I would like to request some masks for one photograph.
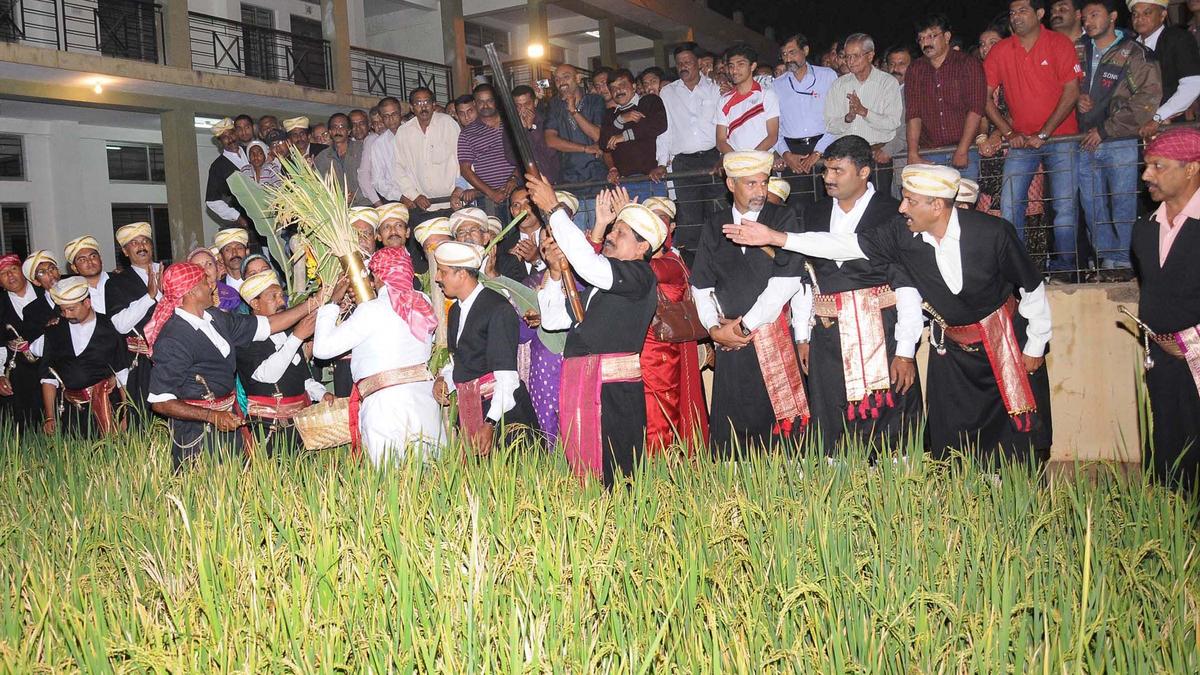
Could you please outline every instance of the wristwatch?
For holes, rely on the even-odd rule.
[[[742,336],[743,337],[747,337],[751,335],[751,331],[746,327],[743,321],[739,320],[737,327]]]
[[[1050,135],[1044,132],[1040,132],[1035,136],[1038,136],[1036,137],[1044,142],[1050,139]]]

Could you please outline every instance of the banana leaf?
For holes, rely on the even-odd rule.
[[[481,276],[479,281],[486,287],[504,295],[518,307],[522,314],[531,311],[541,314],[536,291],[513,279],[503,276],[488,278]],[[565,347],[567,332],[563,331],[548,332],[539,326],[537,333],[538,338],[547,349],[556,354],[562,355]]]
[[[238,171],[227,179],[228,186],[254,224],[256,231],[267,240],[268,250],[283,273],[288,297],[292,296],[298,289],[293,288],[292,271],[289,259],[284,244],[275,229],[275,220],[269,208],[270,199],[263,189]]]

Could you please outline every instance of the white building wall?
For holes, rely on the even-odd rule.
[[[366,29],[366,47],[370,49],[441,64],[445,62],[440,11],[411,8],[375,17]]]

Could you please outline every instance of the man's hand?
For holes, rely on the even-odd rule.
[[[321,403],[326,404],[332,404],[336,401],[336,397],[331,393],[326,393],[322,398]]]
[[[1045,357],[1033,357],[1022,353],[1023,364],[1026,370],[1027,374],[1032,375],[1044,366],[1045,362]]]
[[[786,244],[787,238],[785,233],[774,230],[760,223],[743,218],[740,224],[727,224],[723,226],[723,231],[726,236],[735,243],[744,246],[771,246],[782,247]]]
[[[1090,94],[1081,94],[1078,99],[1076,104],[1078,112],[1086,114],[1092,110],[1094,104]]]
[[[614,168],[609,169],[606,179],[608,183],[615,184],[619,183],[620,179],[620,174],[617,168],[613,167]]]
[[[303,341],[307,340],[312,337],[315,331],[315,326],[317,314],[308,314],[297,323],[293,330],[293,336]]]
[[[528,263],[535,263],[538,259],[538,250],[532,239],[523,239],[510,249],[510,253]]]
[[[439,377],[435,382],[433,388],[433,395],[435,399],[440,405],[447,406],[450,404],[450,393],[448,385],[443,378]]]
[[[920,156],[919,152],[909,151],[906,157],[906,163],[909,165],[918,164],[922,164],[926,163],[924,159]]]
[[[809,374],[810,342],[796,342],[796,347],[799,364],[802,370],[805,375]]]
[[[1080,144],[1081,149],[1085,151],[1092,152],[1096,150],[1101,142],[1101,139],[1097,128],[1094,128],[1086,133]]]
[[[1140,137],[1145,141],[1149,141],[1158,135],[1161,125],[1161,123],[1152,119],[1143,125],[1138,132]]]
[[[553,187],[546,179],[539,175],[526,174],[526,188],[529,192],[531,199],[534,203],[543,213],[547,214],[557,206],[559,201],[556,195]]]
[[[210,419],[211,423],[220,431],[229,432],[237,429],[244,425],[244,419],[231,411],[214,411]]]
[[[796,154],[789,151],[785,151],[780,159],[783,166],[795,173],[802,173],[800,166],[804,157]]]
[[[1026,148],[1027,147],[1034,149],[1039,149],[1045,145],[1046,141],[1042,140],[1038,135],[1034,135],[1025,137]]]
[[[57,428],[57,423],[55,418],[51,417],[48,417],[43,420],[42,427],[42,432],[48,436],[55,435]]]
[[[0,376],[0,396],[6,397],[12,395],[13,391],[10,379],[8,377]]]
[[[491,422],[485,419],[481,427],[473,436],[471,440],[472,445],[477,455],[481,456],[488,455],[492,448],[494,439],[495,427]]]
[[[639,122],[644,119],[645,115],[637,110],[631,110],[618,116],[624,126]]]
[[[665,177],[667,173],[666,167],[660,165],[651,170],[648,175],[651,181],[657,183],[662,181]]]
[[[868,111],[862,103],[856,92],[851,92],[847,94],[849,106],[849,111],[846,117],[850,117],[850,121],[852,121],[854,116],[867,117]]]
[[[743,336],[739,328],[741,317],[731,319],[724,319],[720,325],[709,329],[709,333],[714,342],[726,350],[738,350],[749,344],[752,340],[752,336]]]
[[[609,138],[606,144],[606,149],[611,152],[616,149],[619,144],[625,141],[624,135],[614,135]]]
[[[522,319],[528,327],[535,329],[541,326],[541,318],[539,313],[533,310],[529,310],[523,314]]]
[[[812,172],[816,164],[821,159],[821,154],[817,152],[813,152],[801,158],[798,168],[797,173],[806,174]]]
[[[23,352],[27,351],[29,347],[29,343],[22,338],[20,337],[10,340],[6,343],[7,349],[12,352]]]
[[[518,111],[519,116],[522,124],[525,129],[531,129],[534,125],[536,117],[536,113],[534,109],[526,108],[520,108]]]
[[[998,133],[993,132],[986,140],[978,145],[981,156],[987,158],[993,157],[1000,149],[1002,145],[1002,140]]]
[[[593,144],[585,146],[584,151],[586,153],[598,157],[602,156],[603,152],[600,148],[598,144]]]
[[[560,279],[562,270],[569,266],[565,256],[557,244],[553,239],[549,239],[543,242],[542,249],[542,255],[547,264],[547,270],[553,280],[557,281]]]
[[[147,275],[147,295],[152,299],[156,299],[161,285],[161,281],[160,277],[161,273],[161,267],[157,272],[152,263]]]
[[[896,356],[892,360],[890,365],[889,374],[892,385],[898,393],[903,395],[911,388],[915,381],[917,372],[914,359],[900,356]]]
[[[340,304],[345,297],[349,288],[349,279],[343,276],[337,282],[334,286],[332,291],[329,295],[328,301],[334,304]]]
[[[426,196],[422,194],[415,198],[414,203],[419,209],[424,210],[429,210],[432,205],[430,199]]]
[[[886,164],[892,161],[892,157],[883,150],[882,146],[879,147],[874,149],[873,154],[874,161],[878,164]]]
[[[969,149],[964,149],[956,148],[952,156],[951,161],[952,166],[958,169],[966,169],[969,163]]]

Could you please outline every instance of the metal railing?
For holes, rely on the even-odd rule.
[[[45,46],[64,51],[85,53],[159,63],[164,55],[162,13],[160,4],[141,0],[0,0],[0,41]]]
[[[454,97],[451,69],[444,65],[358,47],[350,47],[351,76],[354,94],[381,98],[389,95],[406,101],[413,88],[426,87],[433,91],[435,101],[449,101]]]
[[[511,61],[501,65],[510,86],[528,85],[532,86],[537,80],[548,80],[553,88],[553,74],[555,69],[559,64],[548,62],[531,63],[527,61]],[[488,65],[472,67],[472,77],[491,76],[492,68]],[[582,68],[576,67],[581,79],[581,84],[586,88],[590,89],[591,71]]]
[[[281,81],[321,89],[332,89],[332,60],[329,42],[323,39],[303,37],[292,33],[250,25],[218,17],[193,12],[189,14],[192,67],[197,70],[242,75],[268,81]]]
[[[1111,139],[1100,145],[1100,154],[1085,155],[1079,145],[1083,135],[1056,137],[1045,146],[1061,151],[1061,161],[1043,163],[1039,158],[1027,162],[1033,169],[1020,166],[1019,156],[1029,153],[1004,148],[993,157],[979,157],[981,192],[978,209],[1016,222],[1019,235],[1033,259],[1055,281],[1080,282],[1122,280],[1129,276],[1128,242],[1134,221],[1153,208],[1141,178],[1143,142],[1134,138]],[[651,184],[646,176],[627,176],[620,183],[645,195],[665,190],[675,200],[678,212],[676,241],[685,247],[697,243],[704,216],[730,208],[724,179],[708,171],[670,172],[660,185]],[[810,203],[825,198],[823,182],[819,174],[782,176],[792,188],[787,204]],[[589,200],[597,191],[610,185],[606,180],[581,183],[564,183],[554,186],[584,198],[577,223],[591,223],[595,204]],[[896,194],[904,158],[897,158],[894,167],[873,167],[872,182],[880,193]],[[952,152],[954,148],[938,148],[922,152],[923,157]],[[1023,227],[1017,214],[1024,210]],[[1090,162],[1080,171],[1081,160]],[[1088,204],[1085,210],[1083,195],[1087,195]],[[1023,192],[1018,187],[1029,184]]]

